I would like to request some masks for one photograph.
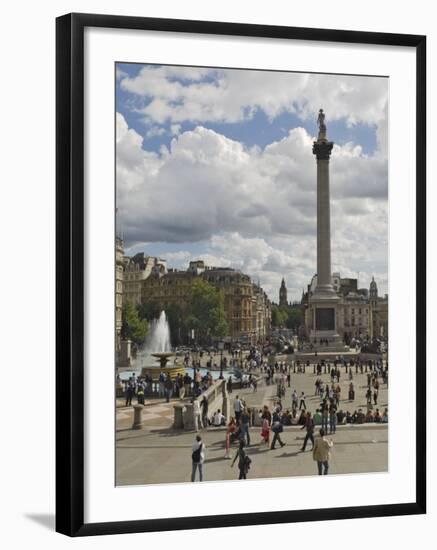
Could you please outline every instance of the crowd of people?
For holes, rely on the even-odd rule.
[[[259,407],[248,406],[243,395],[233,397],[229,419],[221,409],[209,410],[210,406],[206,392],[214,382],[210,369],[203,374],[205,361],[186,353],[183,359],[186,370],[185,375],[178,374],[174,379],[162,372],[156,381],[149,376],[133,376],[126,382],[117,377],[117,385],[122,385],[126,406],[131,406],[134,398],[140,404],[144,404],[145,399],[157,396],[168,402],[172,399],[189,399],[193,405],[193,424],[197,434],[192,450],[192,482],[197,478],[203,481],[206,447],[200,431],[207,429],[224,429],[224,459],[231,459],[231,466],[238,465],[239,479],[247,479],[251,466],[250,449],[254,444],[269,451],[286,445],[290,432],[283,429],[289,426],[300,427],[304,435],[294,433],[294,437],[302,440],[301,452],[305,452],[310,443],[318,473],[327,475],[329,468],[329,454],[334,442],[326,436],[336,434],[337,427],[345,424],[388,423],[388,408],[378,408],[380,388],[382,384],[388,385],[388,364],[379,360],[345,360],[342,356],[330,361],[319,360],[316,356],[313,361],[288,360],[271,362],[271,357],[260,348],[253,347],[246,354],[240,350],[232,351],[225,357],[219,356],[222,369],[239,368],[243,374],[238,388],[251,388],[255,393],[260,382],[268,386],[276,385],[276,395],[272,405]],[[299,389],[300,374],[314,374],[314,394],[311,398]],[[210,353],[206,359],[206,368],[216,370],[219,366],[216,354]],[[229,376],[226,381],[226,387],[229,395],[236,393],[233,377]],[[357,390],[364,399],[362,408],[353,406]],[[358,374],[365,375],[364,390],[357,386],[355,379]],[[288,387],[291,397],[290,404],[284,405]],[[259,436],[252,434],[256,429]]]
[[[253,426],[253,409],[248,408],[243,400],[236,396],[233,405],[234,414],[227,423],[221,411],[217,411],[213,417],[212,425],[216,427],[226,425],[225,436],[225,459],[231,459],[231,467],[238,461],[239,479],[246,479],[251,466],[252,460],[245,450],[251,446],[250,430]],[[260,448],[275,449],[277,444],[283,447],[287,444],[281,438],[284,428],[286,415],[282,412],[280,404],[275,403],[272,413],[266,404],[258,413],[260,424],[260,440],[257,444]],[[319,431],[319,438],[314,438],[315,423],[310,411],[302,412],[303,423],[302,427],[306,433],[301,451],[305,452],[308,441],[311,441],[313,458],[317,465],[318,475],[327,474],[329,466],[330,450],[333,445],[333,441],[326,438],[326,430],[322,427]],[[199,472],[199,481],[203,481],[203,466],[205,459],[206,446],[198,433],[192,451],[192,471],[191,480],[195,482],[197,469]],[[231,450],[233,445],[237,449],[232,460]]]
[[[194,398],[198,397],[213,384],[214,380],[210,371],[202,375],[200,369],[196,368],[193,377],[187,371],[184,375],[178,374],[173,379],[168,375],[161,371],[157,380],[153,380],[149,374],[142,376],[136,376],[135,373],[127,380],[122,380],[117,374],[116,382],[116,386],[122,389],[122,393],[125,397],[125,406],[132,406],[132,398],[136,397],[138,404],[144,404],[145,398],[153,398],[151,397],[165,398],[168,403],[172,398],[183,399],[186,397]]]

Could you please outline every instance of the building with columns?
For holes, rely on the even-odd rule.
[[[332,283],[338,298],[336,309],[336,324],[339,335],[343,341],[348,342],[354,338],[364,338],[372,340],[376,338],[386,339],[388,335],[388,296],[379,297],[376,283],[373,277],[369,289],[358,287],[358,280],[353,278],[341,278],[340,273],[332,273]],[[317,287],[317,276],[315,274],[303,295],[301,304],[303,311],[304,326],[303,334],[311,340],[312,320],[310,306],[314,293]]]

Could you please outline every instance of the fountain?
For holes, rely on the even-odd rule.
[[[175,364],[167,366],[170,357],[174,357],[175,353],[171,351],[171,347],[169,325],[166,316],[165,311],[162,311],[158,319],[153,320],[151,324],[150,330],[146,338],[144,350],[140,355],[147,358],[152,357],[157,359],[160,365],[156,365],[143,367],[141,372],[142,376],[149,375],[154,379],[158,378],[160,372],[168,374],[173,378],[179,373],[184,375],[185,371],[184,365],[177,365]]]

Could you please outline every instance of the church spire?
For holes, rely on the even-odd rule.
[[[287,296],[287,290],[284,277],[283,276],[279,292],[279,305],[282,306],[286,306],[288,305]]]

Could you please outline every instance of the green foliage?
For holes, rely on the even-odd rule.
[[[170,329],[170,336],[172,344],[176,346],[181,344],[183,337],[187,331],[185,327],[184,318],[184,313],[182,309],[179,305],[175,304],[171,304],[165,309]]]
[[[137,309],[138,313],[140,319],[145,319],[149,321],[159,317],[161,310],[159,303],[155,301],[148,301],[150,302],[145,302],[141,304],[137,305]]]
[[[287,328],[293,329],[297,329],[302,323],[302,312],[300,307],[288,307],[288,314],[286,324]]]
[[[198,279],[193,282],[191,289],[191,296],[185,305],[170,304],[165,309],[170,328],[170,334],[172,345],[176,346],[187,341],[188,334],[194,329],[197,344],[209,343],[212,338],[221,338],[227,334],[228,328],[225,313],[223,292],[202,279]],[[157,300],[141,303],[137,308],[139,318],[150,321],[159,317],[163,307]]]
[[[276,327],[277,328],[283,328],[285,325],[286,321],[288,317],[286,312],[283,308],[276,305],[277,304],[272,304],[272,326]]]
[[[139,317],[138,310],[131,303],[127,302],[123,304],[122,315],[122,334],[123,338],[128,338],[138,345],[144,344],[143,343],[148,331],[148,321]]]
[[[210,337],[221,338],[228,332],[228,327],[225,315],[223,292],[207,282],[200,279],[193,282],[191,293],[191,298],[186,318],[186,324],[188,329],[194,329],[198,343],[206,343]]]
[[[275,304],[272,304],[272,326],[279,328],[284,328],[297,329],[301,325],[302,321],[302,316],[301,311],[299,307],[287,306],[279,306]]]

